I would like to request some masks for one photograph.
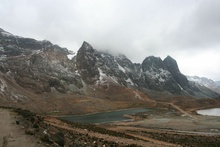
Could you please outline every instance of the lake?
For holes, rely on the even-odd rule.
[[[197,113],[203,115],[216,116],[220,116],[220,108],[212,108],[212,109],[198,110]]]
[[[150,111],[150,109],[142,108],[136,108],[134,109],[128,109],[116,111],[106,112],[92,114],[86,115],[75,115],[69,116],[57,117],[60,119],[69,121],[74,122],[94,123],[106,123],[118,121],[129,121],[133,119],[122,117],[127,114],[135,114],[137,113]]]

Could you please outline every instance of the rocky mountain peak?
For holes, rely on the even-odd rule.
[[[94,49],[93,48],[88,42],[84,41],[80,49],[83,50],[81,49],[88,51],[93,51]]]
[[[158,68],[164,69],[165,67],[163,62],[160,57],[148,56],[150,57],[146,57],[142,63],[142,68],[143,72],[148,71],[154,69],[160,69]]]
[[[1,28],[0,29],[0,38],[8,38],[6,39],[11,38],[17,38],[19,36],[16,36],[6,31]]]
[[[5,31],[4,29],[0,28],[0,32],[3,33],[7,33],[11,35],[13,34],[10,33]]]
[[[177,64],[176,60],[171,57],[172,56],[168,56],[163,60],[165,61],[163,61],[170,73],[171,73],[173,77],[181,87],[182,88],[186,90],[189,90],[191,88],[187,79],[186,76],[181,73]]]
[[[179,72],[180,73],[179,67],[178,66],[176,60],[172,58],[172,57],[168,55],[164,60],[165,61],[163,61],[166,66],[171,73],[174,73]]]
[[[94,53],[95,51],[92,46],[88,43],[84,41],[82,45],[78,51],[77,54],[76,58],[76,62],[77,68],[83,79],[86,83],[91,84],[95,82],[98,78],[99,76],[99,72],[95,65],[96,65],[96,58]]]
[[[181,88],[180,88],[170,72],[167,68],[162,59],[158,57],[151,56],[146,58],[145,59],[142,63],[142,68],[145,79],[145,81],[148,85],[149,89],[155,89],[159,91],[168,91],[172,93],[179,93],[181,92]]]

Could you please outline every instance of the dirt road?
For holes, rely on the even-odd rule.
[[[18,117],[17,114],[8,109],[4,109],[0,108],[0,147],[41,147],[45,146],[36,142],[40,141],[33,136],[27,135],[26,136],[25,131],[21,124],[17,125],[16,122],[16,117]]]
[[[191,115],[187,112],[182,109],[178,106],[172,103],[169,103],[172,107],[176,109],[182,113],[184,114],[182,115],[188,116],[194,119],[198,119],[196,117]]]

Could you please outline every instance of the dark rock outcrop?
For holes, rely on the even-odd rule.
[[[95,51],[90,44],[84,41],[80,49],[78,50],[76,58],[76,62],[77,68],[84,81],[88,84],[94,84],[94,82],[98,80],[99,76],[99,72],[95,65],[96,65],[97,60],[95,56]]]
[[[172,75],[174,79],[175,79],[177,83],[179,83],[182,88],[183,86],[183,89],[187,90],[191,88],[187,79],[186,76],[185,76],[181,73],[177,64],[176,59],[175,61],[172,57],[168,56],[163,60],[165,61],[163,61],[166,66],[168,70]]]
[[[146,58],[145,59],[142,64],[143,73],[145,77],[145,82],[148,83],[149,88],[152,90],[164,91],[166,90],[172,93],[179,94],[180,94],[181,90],[181,89],[178,85],[178,84],[175,80],[172,75],[169,71],[166,66],[160,58],[152,56]]]

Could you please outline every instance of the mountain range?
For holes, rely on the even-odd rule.
[[[74,97],[80,96],[89,97],[96,97],[116,100],[121,99],[133,100],[136,99],[143,100],[143,99],[151,101],[149,98],[153,99],[158,97],[173,96],[177,95],[188,96],[198,98],[207,98],[218,97],[219,94],[203,84],[198,84],[192,81],[180,72],[177,62],[171,56],[167,56],[164,60],[158,57],[150,56],[145,58],[142,63],[134,63],[123,54],[115,55],[95,49],[88,43],[84,41],[76,54],[66,48],[63,48],[46,40],[40,41],[33,39],[16,36],[0,28],[0,101],[5,102],[12,102],[21,103],[42,100],[44,101],[46,97],[64,97],[67,95]]]
[[[220,85],[218,84],[219,83],[205,77],[191,76],[187,76],[187,79],[190,81],[192,81],[198,84],[199,85],[204,86],[220,94]]]

